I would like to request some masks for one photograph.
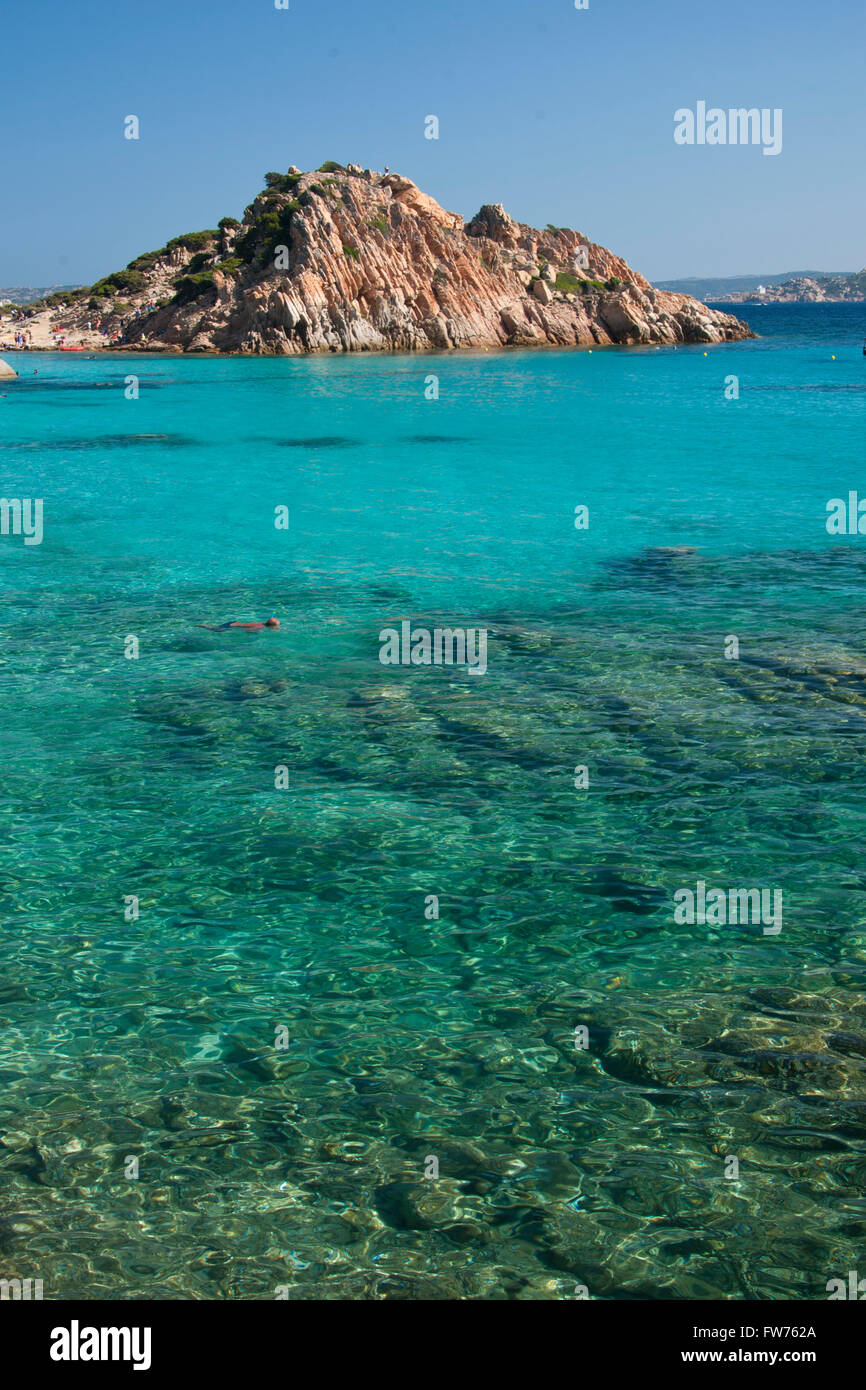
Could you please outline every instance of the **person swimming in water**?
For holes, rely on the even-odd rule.
[[[267,628],[280,628],[280,621],[272,615],[267,621],[245,622],[232,621],[219,625],[200,624],[200,626],[213,631],[224,631],[230,629],[252,631],[257,631]]]

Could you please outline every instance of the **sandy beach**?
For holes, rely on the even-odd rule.
[[[32,317],[15,320],[4,317],[0,323],[0,352],[60,350],[85,350],[103,349],[109,346],[118,346],[123,336],[116,336],[113,327],[107,337],[102,331],[101,317],[96,313],[90,321],[92,328],[75,326],[71,321],[71,314],[60,308],[43,309]],[[17,335],[21,335],[24,341],[17,341]]]

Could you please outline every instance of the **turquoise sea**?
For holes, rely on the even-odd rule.
[[[5,353],[22,377],[0,385],[0,484],[4,498],[44,498],[43,543],[0,535],[3,762],[0,784],[0,1277],[43,1278],[46,1299],[420,1299],[824,1299],[827,1280],[857,1267],[866,1233],[866,649],[866,538],[827,535],[826,502],[865,486],[866,306],[766,306],[742,311],[761,338],[729,347],[227,360]],[[379,631],[409,618],[415,626],[488,629],[488,672],[379,664]],[[678,924],[673,893],[697,885],[782,889],[785,926]],[[209,632],[198,625],[274,614],[279,632]]]

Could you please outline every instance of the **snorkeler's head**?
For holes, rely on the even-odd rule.
[[[279,620],[275,617],[271,616],[268,620],[266,620],[265,626],[275,628],[279,628],[280,624]]]

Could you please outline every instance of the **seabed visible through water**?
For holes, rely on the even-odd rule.
[[[567,1299],[747,1299],[824,1298],[827,1279],[855,1268],[863,1244],[866,1045],[863,801],[866,713],[862,540],[826,534],[826,500],[845,494],[861,460],[862,363],[852,348],[856,320],[836,312],[786,314],[762,340],[704,351],[271,361],[139,360],[140,400],[123,399],[128,362],[45,360],[37,380],[11,384],[0,417],[5,493],[45,499],[42,545],[4,535],[0,671],[4,695],[0,1003],[0,1277],[42,1277],[47,1298],[268,1299],[283,1285],[292,1299]],[[417,628],[484,627],[488,669],[381,665],[378,633],[407,619]],[[696,884],[781,890],[784,928],[675,921],[673,895]],[[280,632],[225,635],[197,625],[274,614]],[[424,401],[424,376],[440,374],[440,401]],[[741,399],[725,401],[724,378],[739,375]],[[589,529],[573,528],[577,505],[589,507]]]

